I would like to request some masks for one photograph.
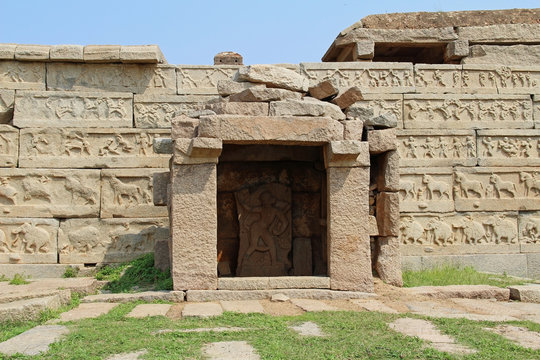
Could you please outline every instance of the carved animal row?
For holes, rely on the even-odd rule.
[[[320,71],[308,70],[305,72],[308,77],[309,78],[315,81],[323,81],[329,79],[333,79],[338,82],[338,86],[343,87],[354,85],[367,85],[370,87],[388,87],[413,86],[412,79],[412,73],[407,70],[385,69],[367,69],[357,70],[335,69],[327,69],[323,76],[316,74]]]
[[[50,251],[49,247],[51,239],[51,236],[48,231],[31,223],[26,222],[11,231],[8,237],[5,232],[0,229],[0,253],[22,253],[32,254],[47,253]]]
[[[89,98],[85,97],[77,98],[53,98],[49,97],[45,102],[46,107],[52,111],[60,119],[68,118],[89,119],[96,119],[103,120],[116,118],[121,119],[125,118],[128,114],[126,108],[129,104],[123,99],[101,98]],[[41,97],[35,97],[35,99],[40,99]]]
[[[57,83],[78,85],[82,84],[92,87],[141,87],[166,88],[166,77],[162,68],[152,67],[145,67],[130,65],[105,66],[97,68],[93,67],[83,67],[81,72],[81,67],[77,65],[70,67],[63,65],[61,72],[56,68],[50,69],[59,75]]]
[[[400,155],[406,158],[460,158],[465,157],[472,158],[476,157],[476,145],[473,137],[469,136],[464,139],[461,139],[457,137],[450,138],[446,141],[440,135],[438,138],[428,136],[422,142],[418,141],[416,137],[409,136],[409,138],[401,141],[402,145]]]
[[[484,244],[517,243],[518,239],[516,226],[513,222],[501,215],[496,215],[479,222],[470,216],[450,220],[438,217],[431,218],[424,226],[412,217],[405,217],[401,219],[400,227],[401,233],[400,237],[403,244],[414,244],[425,245],[429,244],[446,246],[448,245],[471,244]]]

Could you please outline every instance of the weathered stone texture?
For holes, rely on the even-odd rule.
[[[238,93],[233,94],[229,97],[229,101],[234,102],[265,102],[287,100],[302,100],[302,94],[298,92],[290,91],[291,90],[272,88],[267,88],[251,87]]]
[[[524,94],[529,95],[537,92],[538,84],[540,84],[540,68],[536,66],[514,65],[509,66],[504,64],[495,65],[493,64],[464,64],[462,75],[462,91],[476,93],[515,94]]]
[[[239,66],[233,65],[220,65],[216,66],[194,65],[179,65],[176,69],[176,71],[178,94],[218,94],[216,86],[219,80],[231,80],[233,76],[239,68]]]
[[[84,62],[83,52],[84,46],[80,45],[53,45],[50,49],[49,57],[51,61],[76,62]]]
[[[382,130],[369,130],[368,133],[369,153],[374,154],[379,154],[384,152],[396,150],[397,149],[396,138],[396,133],[395,129],[386,129]]]
[[[308,97],[303,100],[292,100],[271,102],[269,114],[271,116],[304,116],[325,117],[329,117],[336,120],[344,120],[345,116],[338,107],[330,103],[313,99],[307,101]]]
[[[249,88],[255,88],[262,89],[266,87],[265,85],[261,84],[252,83],[246,82],[239,82],[231,80],[217,80],[217,88],[219,95],[224,96],[228,96],[234,94],[239,93]]]
[[[249,116],[268,116],[269,112],[269,104],[260,102],[221,102],[213,104],[207,105],[208,108],[218,114],[242,115]]]
[[[9,123],[13,116],[13,111],[15,94],[15,90],[0,90],[0,123]]]
[[[163,55],[161,51],[157,45],[132,45],[128,46],[120,46],[119,57],[120,61],[124,63],[150,63],[154,64],[166,62]]]
[[[526,43],[537,44],[540,40],[540,24],[500,24],[496,25],[482,26],[458,27],[457,31],[460,39],[468,40],[472,44],[478,43],[489,44],[503,44]]]
[[[44,45],[17,45],[15,52],[15,59],[23,61],[37,61],[48,60],[49,56],[50,46]]]
[[[13,60],[15,56],[15,50],[17,46],[16,44],[8,44],[2,43],[4,44],[0,44],[0,59],[3,60]]]
[[[366,125],[389,127],[394,127],[403,128],[402,115],[403,101],[403,95],[399,94],[363,94],[364,100],[359,101],[349,107],[346,111],[347,118],[353,118],[364,121]],[[395,125],[386,123],[380,124],[373,122],[373,118],[384,115],[394,115],[397,122]]]
[[[339,90],[336,83],[332,80],[325,80],[318,84],[310,87],[308,90],[310,96],[320,100],[328,98],[334,96],[338,94]]]
[[[294,71],[286,68],[270,65],[253,65],[249,66],[240,67],[235,75],[235,80],[240,81],[245,81],[264,84],[268,87],[275,88],[279,88],[302,92],[307,92],[308,88],[308,82],[306,78]]]
[[[463,59],[463,64],[494,64],[517,65],[525,65],[538,64],[540,57],[540,45],[514,45],[510,46],[488,45],[473,45],[470,49],[470,55]]]
[[[377,194],[376,203],[376,214],[378,227],[380,236],[399,236],[399,215],[400,205],[399,196],[397,193],[389,192],[381,192]]]
[[[7,89],[13,89],[18,90],[22,89],[33,90],[45,90],[45,80],[46,72],[44,63],[30,62],[4,61],[0,61],[0,88]]]
[[[540,150],[540,130],[507,130],[503,132],[499,130],[482,130],[478,131],[477,143],[478,153],[478,164],[481,166],[540,166],[540,155],[538,151]]]
[[[454,197],[456,193],[453,188],[453,173],[451,168],[425,167],[427,168],[404,168],[400,169],[399,190],[401,199],[400,204],[400,212],[449,212],[454,211]]]
[[[440,93],[461,92],[462,86],[462,65],[444,65],[438,64],[434,65],[426,64],[417,64],[414,66],[415,76],[415,84],[418,92],[435,93]]]
[[[403,286],[401,263],[400,243],[398,237],[379,237],[377,241],[378,249],[377,261],[375,267],[379,276],[384,282],[394,286]]]
[[[17,129],[8,125],[0,125],[0,167],[15,167],[17,166],[19,151],[19,133]]]

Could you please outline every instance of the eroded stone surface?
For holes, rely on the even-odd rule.
[[[270,65],[252,65],[250,66],[245,66],[238,69],[238,73],[235,76],[235,80],[252,82],[257,83],[262,83],[271,88],[280,88],[294,91],[307,92],[308,88],[308,83],[305,77],[292,70],[281,67]]]
[[[23,333],[1,343],[0,344],[0,353],[3,353],[7,355],[14,355],[18,353],[29,356],[33,356],[48,351],[51,344],[59,340],[65,335],[69,333],[69,329],[67,327],[58,325],[40,325]]]
[[[238,70],[239,66],[233,65],[220,65],[216,66],[194,65],[181,65],[176,68],[178,94],[217,94],[217,83],[221,80],[231,80],[233,76]]]
[[[219,304],[211,303],[187,303],[182,311],[182,317],[198,317],[205,318],[219,316],[223,313],[223,309]]]
[[[351,302],[362,307],[363,308],[368,311],[376,312],[380,312],[393,314],[397,314],[399,312],[398,311],[386,305],[380,301],[376,300],[364,300],[352,299]]]
[[[0,61],[0,88],[4,89],[25,90],[45,90],[45,80],[46,72],[44,63],[30,62],[6,61]]]
[[[203,352],[210,360],[235,360],[239,359],[252,360],[259,360],[260,356],[256,352],[254,348],[245,341],[231,341],[227,342],[217,342],[208,344],[204,347]]]
[[[61,314],[59,320],[61,322],[74,321],[91,318],[96,318],[107,313],[119,304],[112,303],[81,303],[78,307],[67,312]]]
[[[126,317],[135,318],[141,318],[155,316],[165,316],[171,307],[173,305],[167,304],[138,304],[132,311],[126,315]]]
[[[7,125],[0,125],[0,167],[16,167],[19,153],[19,135],[17,129],[11,126]],[[0,116],[1,118],[2,95],[0,90]]]
[[[328,311],[336,311],[339,309],[335,307],[327,304],[319,300],[307,299],[291,299],[290,301],[295,305],[299,307],[305,311],[311,312]]]
[[[258,300],[245,300],[243,301],[239,300],[237,301],[221,301],[221,305],[224,311],[228,311],[240,313],[264,313],[264,309]]]
[[[535,350],[540,349],[540,335],[536,332],[531,331],[525,328],[509,325],[499,325],[494,328],[484,328],[485,330],[493,332],[498,334],[512,341],[517,343],[521,346],[531,349]]]
[[[15,94],[15,90],[5,90],[1,89],[0,92],[0,123],[9,123],[13,116],[14,100]]]

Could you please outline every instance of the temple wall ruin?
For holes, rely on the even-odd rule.
[[[153,175],[168,171],[170,155],[158,152],[152,145],[155,139],[170,137],[171,119],[207,108],[206,104],[219,98],[217,88],[220,80],[231,80],[239,67],[234,65],[168,65],[157,48],[124,47],[0,45],[0,250],[0,273],[11,274],[24,268],[29,274],[62,274],[64,264],[88,265],[129,260],[154,249],[154,243],[169,238],[167,207],[154,205],[155,198],[167,198],[161,192],[167,190],[153,188]],[[400,158],[399,206],[401,221],[397,224],[385,224],[392,229],[399,229],[399,238],[404,268],[421,268],[445,262],[456,262],[474,266],[482,270],[540,279],[540,66],[493,64],[418,64],[403,62],[337,62],[280,65],[304,75],[313,86],[326,79],[333,79],[342,90],[357,85],[364,97],[346,110],[347,121],[362,120],[364,124],[377,115],[393,114],[397,120],[395,148]]]

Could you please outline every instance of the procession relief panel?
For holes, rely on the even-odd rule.
[[[399,188],[400,202],[400,212],[418,212],[422,211],[437,212],[450,212],[454,211],[454,206],[452,188],[452,168],[402,168],[400,171]]]
[[[209,95],[183,95],[179,96],[167,95],[155,96],[157,95],[135,95],[134,100],[134,111],[135,127],[140,128],[170,128],[172,119],[180,115],[188,115],[190,111],[195,111],[204,109],[206,104],[210,101],[219,99],[219,96]]]
[[[87,263],[122,262],[131,260],[153,251],[155,242],[169,239],[168,218],[140,219],[93,219],[70,219],[61,222],[58,237],[58,247],[60,259],[60,263]]]
[[[17,165],[19,149],[19,131],[15,128],[8,125],[0,125],[0,167],[16,167]]]
[[[19,167],[62,168],[86,168],[167,167],[170,155],[166,154],[155,154],[153,147],[153,140],[162,137],[170,137],[170,130],[148,129],[148,130],[128,129],[73,128],[29,128],[21,130],[21,141]]]
[[[0,61],[0,88],[7,89],[13,89],[18,90],[22,89],[35,90],[45,90],[45,63],[31,62],[5,61]]]
[[[0,123],[9,123],[11,120],[13,115],[15,90],[4,90],[0,89]]]
[[[456,167],[454,173],[454,184],[453,188],[456,211],[477,211],[488,210],[497,211],[502,209],[507,210],[540,210],[540,176],[535,168],[527,167],[487,167],[467,168]]]
[[[99,181],[100,175],[99,170],[75,170],[9,169],[0,169],[0,217],[79,217],[98,216],[100,204]]]
[[[389,113],[395,115],[398,121],[398,128],[403,128],[402,116],[403,100],[403,96],[400,94],[363,94],[363,100],[358,101],[346,109],[346,116],[349,118],[359,117],[364,111],[362,110],[372,110],[374,116],[377,116]]]
[[[475,166],[477,162],[477,145],[475,132],[472,130],[440,130],[425,129],[421,130],[399,130],[397,138],[398,146],[398,152],[400,156],[400,167],[420,167],[424,166],[428,167],[439,166],[446,167],[455,165],[470,166]]]
[[[463,65],[463,70],[462,77],[468,78],[467,87],[463,82],[463,92],[468,91],[476,93],[520,94],[532,94],[537,93],[540,86],[540,67],[516,66],[504,66],[474,65]]]
[[[519,237],[521,249],[521,253],[534,252],[540,252],[540,212],[520,212],[518,220],[519,230]]]
[[[176,94],[175,67],[166,65],[111,64],[80,64],[58,63],[47,63],[47,89],[52,90],[85,91],[100,90],[117,92],[146,93]]]
[[[121,217],[132,218],[140,218],[167,217],[168,214],[166,206],[154,206],[153,199],[153,174],[168,171],[165,167],[161,169],[131,169],[103,170],[101,178],[101,218]]]
[[[462,91],[462,65],[442,65],[418,64],[414,66],[415,78],[415,85],[418,92],[425,93],[458,93]]]
[[[181,65],[176,68],[178,94],[217,94],[217,82],[220,80],[232,80],[233,76],[238,70],[240,66],[232,65],[203,66],[199,65]]]
[[[414,80],[412,64],[398,63],[366,63],[350,62],[348,63],[301,63],[301,68],[310,81],[310,86],[314,86],[323,81],[330,79],[334,79],[340,88],[344,89],[354,86],[360,87],[364,92],[391,93],[398,93],[414,91]]]
[[[426,94],[418,95],[404,94],[404,127],[414,129],[422,128],[431,129],[435,128],[444,129],[465,129],[478,128],[482,129],[505,128],[533,128],[532,107],[530,96],[522,95],[433,95]]]
[[[15,264],[20,263],[25,263],[29,264],[36,263],[57,263],[57,234],[59,224],[57,220],[51,219],[23,218],[0,218],[0,263],[11,263]]]
[[[540,166],[540,130],[507,130],[502,132],[499,130],[479,130],[477,140],[478,148],[479,166]]]
[[[454,213],[434,214],[430,213],[402,214],[400,220],[400,238],[402,255],[439,255],[462,254],[501,253],[518,253],[520,249],[520,239],[518,235],[517,212],[478,212],[474,213]]]
[[[16,93],[13,124],[18,127],[132,127],[132,95],[123,93],[110,93],[94,92],[90,93],[78,92],[37,92],[24,91]]]

